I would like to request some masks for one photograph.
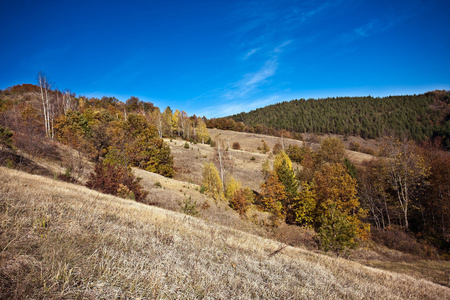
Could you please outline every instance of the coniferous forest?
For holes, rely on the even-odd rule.
[[[285,130],[295,133],[329,133],[358,136],[371,139],[387,135],[393,135],[420,141],[437,138],[442,140],[442,144],[446,149],[450,149],[450,91],[433,91],[421,95],[405,96],[392,96],[380,98],[369,97],[343,97],[320,99],[303,99],[283,102],[254,110],[248,113],[241,113],[229,117],[227,121],[219,120],[211,120],[210,126],[225,129],[243,130],[259,133],[273,133],[273,130]],[[246,126],[232,126],[241,122]]]

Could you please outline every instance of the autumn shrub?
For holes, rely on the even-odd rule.
[[[249,189],[247,188],[243,189],[241,188],[236,191],[233,196],[229,201],[230,205],[230,207],[237,211],[241,216],[245,215],[245,214],[249,208],[253,198],[253,192]]]
[[[135,200],[135,196],[133,192],[126,186],[122,184],[119,184],[119,187],[117,191],[117,196],[122,197],[120,198]]]
[[[267,144],[265,140],[262,140],[262,146],[258,147],[257,150],[258,150],[265,154],[266,153],[270,151],[270,149]]]
[[[282,151],[283,149],[281,143],[279,143],[279,142],[275,144],[272,151],[273,154],[276,155]]]
[[[216,146],[216,142],[212,139],[210,138],[212,137],[208,137],[208,139],[206,143],[210,145],[211,147],[215,147]]]
[[[238,142],[234,142],[232,145],[232,149],[236,150],[240,150],[241,148],[240,143]]]
[[[291,160],[297,163],[301,164],[304,157],[304,151],[302,151],[302,148],[297,145],[289,145],[289,146],[286,150],[286,154],[288,155]]]
[[[417,240],[413,235],[395,227],[389,227],[391,228],[373,230],[371,233],[372,240],[379,244],[383,245],[389,248],[408,253],[418,255],[423,255],[425,251],[424,247]]]
[[[349,150],[354,151],[360,152],[361,148],[361,145],[357,142],[350,142],[349,149]]]
[[[366,147],[362,147],[360,151],[360,152],[371,155],[376,156],[377,154],[376,150],[372,149],[374,148]]]
[[[306,247],[307,249],[314,250],[318,248],[317,239],[317,234],[314,229],[302,226],[285,224],[284,222],[279,226],[274,228],[272,237],[273,239],[288,245],[295,247]]]
[[[77,181],[72,175],[72,169],[70,167],[66,168],[66,169],[64,174],[60,174],[58,175],[58,179],[63,181],[73,183],[77,183]]]
[[[95,166],[94,171],[90,174],[90,178],[86,185],[88,187],[99,191],[105,193],[126,198],[133,198],[137,201],[143,202],[149,192],[143,190],[142,186],[140,184],[140,178],[136,178],[132,173],[131,168],[130,168],[115,164],[98,162]]]
[[[347,248],[352,248],[357,246],[360,240],[367,239],[369,232],[369,226],[361,221],[366,215],[367,211],[361,208],[356,189],[357,181],[348,174],[346,167],[342,164],[336,164],[326,165],[318,172],[314,175],[315,195],[317,201],[315,209],[315,227],[319,235],[320,241],[320,246],[324,251],[332,250],[338,254]]]

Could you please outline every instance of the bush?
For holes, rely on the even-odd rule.
[[[279,142],[275,144],[272,152],[275,155],[279,154],[283,149],[282,148],[281,142],[280,144]]]
[[[188,215],[195,216],[199,215],[199,211],[198,211],[195,203],[192,199],[190,195],[189,198],[185,198],[184,201],[180,202],[182,212]]]
[[[265,154],[270,151],[270,149],[265,141],[266,140],[262,140],[262,147],[258,147],[258,151],[259,150],[264,154]]]
[[[375,156],[377,155],[377,152],[373,149],[369,147],[362,147],[361,150],[362,153],[364,153]]]
[[[394,227],[393,228],[379,229],[374,229],[371,233],[372,239],[377,243],[385,246],[392,249],[411,254],[419,255],[423,255],[428,251],[425,251],[425,247],[423,245],[419,244],[415,237],[411,234],[409,234],[402,230]]]
[[[189,144],[190,143],[186,142],[185,141],[184,148],[189,149]]]
[[[237,211],[242,217],[247,211],[248,210],[253,198],[253,193],[250,189],[246,188],[247,189],[240,189],[235,192],[233,197],[230,199],[229,204],[230,202],[230,207]]]
[[[361,145],[357,142],[350,142],[349,149],[349,150],[354,151],[355,151],[359,152],[361,149]]]
[[[86,185],[88,187],[99,191],[105,193],[125,198],[134,199],[141,202],[145,199],[149,192],[143,190],[142,186],[139,183],[141,179],[135,177],[132,173],[131,168],[124,167],[116,164],[99,162],[95,166],[94,172],[90,174],[90,178]]]
[[[286,153],[292,161],[297,163],[301,165],[304,159],[307,155],[311,156],[313,153],[312,149],[308,146],[304,144],[301,147],[297,145],[291,145],[286,149]]]
[[[232,149],[236,150],[240,150],[241,148],[240,143],[238,142],[234,142],[232,145]]]
[[[13,148],[13,143],[12,139],[13,133],[7,128],[0,126],[0,143],[8,148]]]

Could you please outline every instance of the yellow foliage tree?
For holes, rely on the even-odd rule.
[[[202,185],[204,188],[206,193],[212,196],[214,199],[219,200],[222,198],[223,190],[223,184],[220,178],[219,172],[217,170],[213,163],[205,163],[203,167],[202,173],[203,179]]]
[[[176,109],[172,116],[171,123],[171,129],[172,133],[175,132],[177,132],[178,135],[180,135],[179,124],[180,115],[180,111],[177,109]]]
[[[313,223],[314,219],[314,211],[316,207],[316,203],[317,199],[314,187],[306,182],[302,182],[300,190],[297,197],[294,200],[294,207],[295,217],[297,218],[294,220],[302,225],[309,225]]]
[[[235,178],[231,176],[227,179],[225,193],[225,197],[230,201],[234,196],[235,194],[242,186],[240,181],[235,179]]]
[[[273,167],[275,172],[279,172],[281,168],[286,167],[292,169],[292,164],[291,160],[287,154],[283,151],[282,151],[278,153],[278,154],[275,158]]]
[[[198,140],[202,142],[203,145],[208,139],[209,137],[209,135],[205,122],[200,118],[199,117],[197,124],[197,136]]]

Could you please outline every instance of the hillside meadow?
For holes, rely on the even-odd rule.
[[[106,299],[117,298],[140,299],[311,299],[449,299],[450,289],[424,280],[367,267],[355,262],[314,253],[304,249],[287,246],[281,243],[236,230],[213,224],[179,213],[107,195],[76,185],[0,167],[0,298],[11,299]]]
[[[228,174],[241,181],[247,187],[259,192],[261,190],[260,186],[264,179],[261,172],[264,161],[268,159],[272,165],[274,157],[271,154],[275,144],[283,142],[281,138],[267,135],[216,129],[208,129],[209,134],[214,140],[223,144],[222,149],[227,149],[229,143],[230,147],[226,154],[231,156],[233,163],[229,169]],[[189,144],[188,150],[184,147],[185,141],[177,139],[165,139],[166,143],[170,146],[171,152],[174,156],[174,166],[176,170],[174,178],[184,181],[201,184],[202,178],[202,168],[204,163],[213,161],[217,154],[217,150],[209,145],[200,143],[194,144]],[[372,160],[374,156],[364,153],[347,150],[345,152],[349,160],[358,165],[365,161]],[[289,145],[295,145],[302,146],[304,142],[297,140],[284,137],[283,141],[286,147]],[[271,151],[265,154],[261,153],[257,148],[262,146],[264,140]],[[232,149],[233,143],[239,143],[241,150],[236,150]],[[314,143],[311,147],[318,148],[319,144]],[[302,168],[301,166],[294,163],[294,168]],[[359,141],[354,136],[350,138]],[[374,143],[372,140],[371,147]]]

